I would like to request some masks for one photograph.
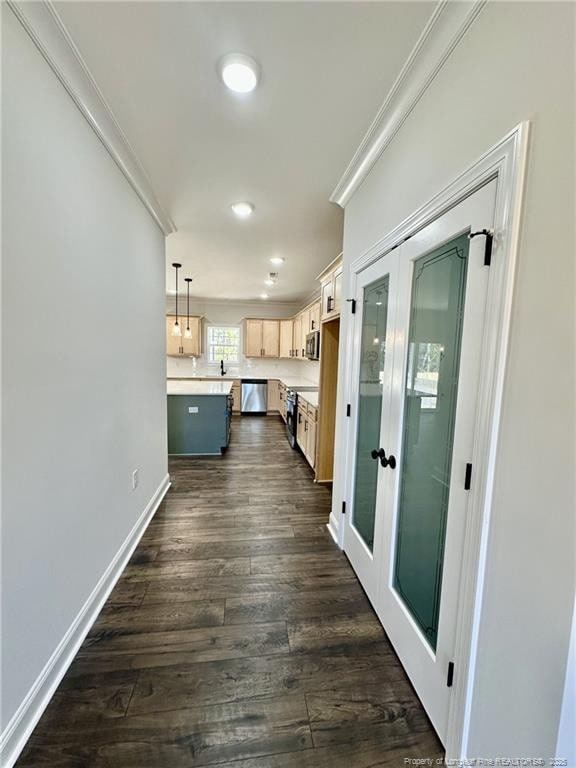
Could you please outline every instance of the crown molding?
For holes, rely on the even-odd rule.
[[[148,176],[127,139],[66,28],[50,1],[32,2],[18,2],[14,0],[6,0],[7,4],[62,84],[88,123],[165,235],[176,231],[176,227],[157,199]]]
[[[349,164],[330,197],[330,201],[345,207],[353,194],[363,181],[424,94],[486,4],[487,0],[471,0],[464,2],[453,0],[440,0],[387,96]]]

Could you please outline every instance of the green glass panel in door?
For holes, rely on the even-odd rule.
[[[436,648],[440,601],[444,544],[448,506],[459,369],[462,323],[464,308],[468,250],[468,237],[464,235],[415,261],[413,273],[406,384],[404,398],[404,423],[394,576],[394,586],[433,649]]]
[[[379,461],[372,460],[371,451],[379,448],[382,404],[382,380],[384,368],[388,305],[389,276],[387,275],[364,288],[360,364],[357,445],[354,496],[352,524],[372,552],[373,546]]]

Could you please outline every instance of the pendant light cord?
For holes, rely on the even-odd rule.
[[[178,267],[175,267],[176,273],[176,325],[178,325]]]

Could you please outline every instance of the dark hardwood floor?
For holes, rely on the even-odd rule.
[[[222,768],[370,768],[405,765],[404,758],[442,757],[443,750],[348,562],[326,533],[330,504],[330,490],[314,484],[305,458],[288,446],[279,417],[234,419],[231,446],[223,458],[172,459],[170,463],[172,487],[32,736],[17,768],[179,768],[217,764]]]

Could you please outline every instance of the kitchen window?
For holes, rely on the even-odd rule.
[[[240,363],[240,326],[208,326],[207,331],[207,344],[208,362],[216,364],[223,360],[226,363]]]

